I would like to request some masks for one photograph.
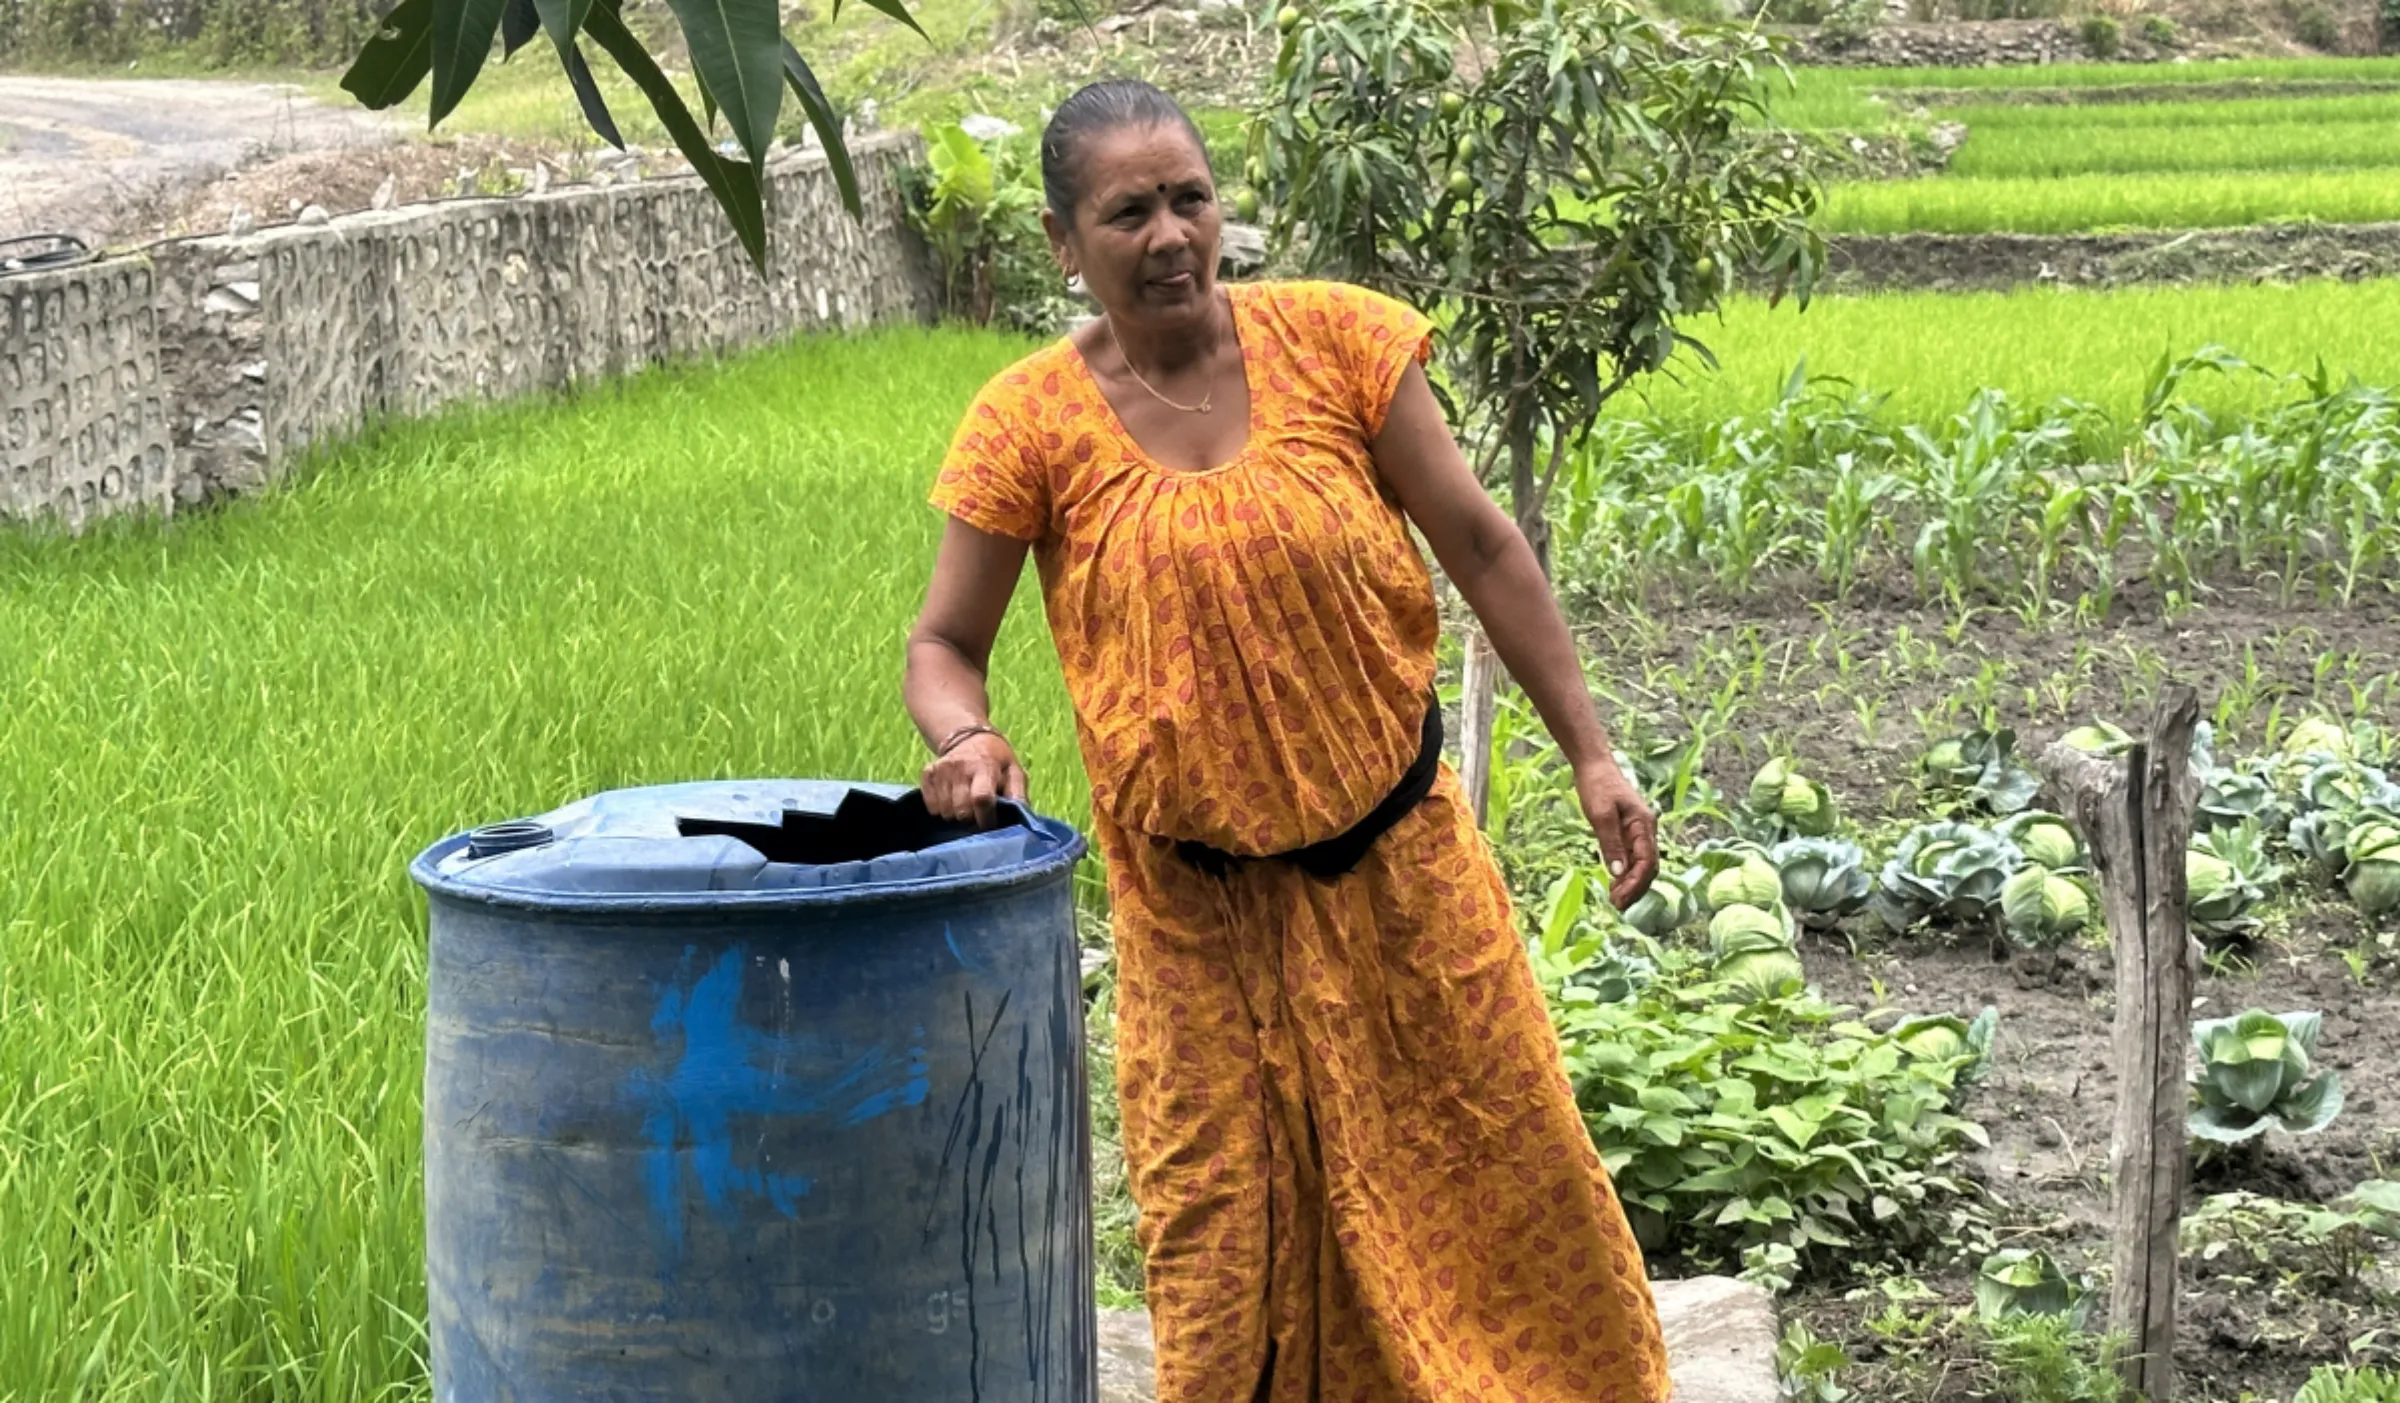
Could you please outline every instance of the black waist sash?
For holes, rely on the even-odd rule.
[[[1247,858],[1192,840],[1179,840],[1174,847],[1179,858],[1209,875],[1222,877],[1243,861],[1286,861],[1317,877],[1332,880],[1354,869],[1376,841],[1418,806],[1430,792],[1437,776],[1444,733],[1438,701],[1429,697],[1418,754],[1396,787],[1358,823],[1344,832],[1297,849],[1260,858]]]

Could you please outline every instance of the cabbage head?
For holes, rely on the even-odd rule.
[[[2105,720],[2097,720],[2091,724],[2075,728],[2062,737],[2062,741],[2070,747],[2090,755],[2106,757],[2121,754],[2133,744],[2133,739],[2127,732]]]
[[[2343,844],[2346,866],[2345,882],[2353,901],[2367,915],[2378,918],[2400,913],[2400,826],[2379,816],[2364,815],[2361,822],[2346,833]]]
[[[1738,863],[1718,871],[1708,879],[1705,890],[1706,904],[1712,911],[1734,906],[1772,907],[1782,899],[1782,879],[1774,863],[1762,853],[1752,852],[1742,856]]]
[[[1787,917],[1780,910],[1735,903],[1719,909],[1708,924],[1711,952],[1721,961],[1736,955],[1767,949],[1789,949],[1793,940]]]
[[[2017,846],[2025,860],[2063,874],[2081,870],[2085,863],[2085,855],[2078,833],[2069,821],[2055,814],[2041,811],[2028,811],[2011,818],[1999,826],[1998,832]]]
[[[2048,1255],[2032,1248],[2007,1248],[1994,1253],[1982,1263],[1975,1285],[1975,1313],[1986,1322],[1997,1322],[2010,1317],[2035,1316],[2076,1316],[2087,1295],[2059,1269]]]
[[[2028,864],[2011,875],[2003,886],[2001,897],[2004,927],[2010,937],[2020,945],[2034,949],[2051,949],[2076,937],[2087,925],[2091,915],[2089,898],[2078,884],[2041,866]]]
[[[1697,902],[1693,894],[1694,879],[1693,875],[1672,876],[1661,874],[1645,894],[1623,913],[1622,922],[1654,939],[1661,939],[1693,920],[1697,914]]]
[[[2014,844],[1990,830],[1958,822],[1937,822],[1919,826],[1903,837],[1893,858],[1884,866],[1879,891],[1899,925],[1907,926],[1933,920],[1962,925],[1989,921],[1999,912],[2001,888],[2023,860]]]
[[[1874,882],[1862,850],[1856,844],[1840,840],[1804,837],[1787,840],[1770,850],[1769,858],[1780,874],[1782,901],[1805,923],[1826,927],[1863,910],[1874,893]]]
[[[2285,738],[2280,748],[2283,756],[2292,759],[2319,757],[2325,760],[2351,762],[2357,759],[2357,750],[2351,734],[2333,721],[2323,718],[2309,718],[2299,722]]]
[[[1831,795],[1825,786],[1797,772],[1786,759],[1770,759],[1753,780],[1747,793],[1747,807],[1752,815],[1778,831],[1806,837],[1821,837],[1831,832],[1839,817]]]
[[[1761,1002],[1797,991],[1805,984],[1805,971],[1797,955],[1785,947],[1747,951],[1720,961],[1713,972],[1715,979],[1731,986],[1751,1002]]]
[[[2192,928],[2205,937],[2220,941],[2245,936],[2260,925],[2252,910],[2263,898],[2263,893],[2238,873],[2231,863],[2205,850],[2193,847],[2186,855],[2187,913]]]
[[[2261,1136],[2275,1126],[2297,1136],[2322,1131],[2338,1114],[2343,1103],[2339,1074],[2331,1070],[2309,1077],[2323,1015],[2313,1011],[2273,1015],[2251,1009],[2237,1016],[2196,1022],[2192,1032],[2200,1054],[2189,1128],[2195,1136],[2218,1143],[2237,1143]]]

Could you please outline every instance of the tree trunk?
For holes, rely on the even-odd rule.
[[[2089,844],[2102,887],[2103,911],[2115,954],[2114,1062],[2118,1094],[2111,1149],[2113,1272],[2109,1321],[2128,1341],[2120,1367],[2130,1391],[2152,1403],[2172,1403],[2176,1389],[2173,1361],[2178,1300],[2177,1253],[2181,1208],[2189,1179],[2187,1055],[2198,948],[2188,930],[2186,860],[2197,788],[2188,760],[2198,714],[2196,693],[2176,684],[2163,693],[2147,742],[2136,744],[2120,766],[2055,743],[2042,754],[2041,767],[2068,799]]]
[[[1539,499],[1534,422],[1529,411],[1511,415],[1507,431],[1507,449],[1510,461],[1511,491],[1516,523],[1533,550],[1545,578],[1550,576],[1550,541],[1544,504]]]

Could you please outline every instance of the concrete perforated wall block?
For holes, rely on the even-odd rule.
[[[56,517],[72,528],[97,515],[138,508],[166,510],[172,489],[165,390],[161,377],[154,273],[147,259],[124,260],[0,279],[0,517]]]
[[[0,282],[0,515],[59,514],[70,523],[137,504],[194,504],[263,487],[310,448],[342,441],[379,419],[581,385],[664,362],[724,355],[808,331],[931,318],[937,301],[932,259],[905,219],[895,171],[919,157],[913,133],[865,137],[852,148],[866,217],[851,219],[820,153],[788,155],[769,167],[771,269],[762,279],[695,176],[359,213],[324,223],[160,244],[148,255]]]

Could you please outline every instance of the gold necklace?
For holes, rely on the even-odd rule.
[[[1205,414],[1210,413],[1213,407],[1213,386],[1197,405],[1184,405],[1166,397],[1147,381],[1134,367],[1114,329],[1113,319],[1104,317],[1103,322],[1107,327],[1112,340],[1125,362],[1128,372],[1145,390],[1162,403],[1181,412]]]

